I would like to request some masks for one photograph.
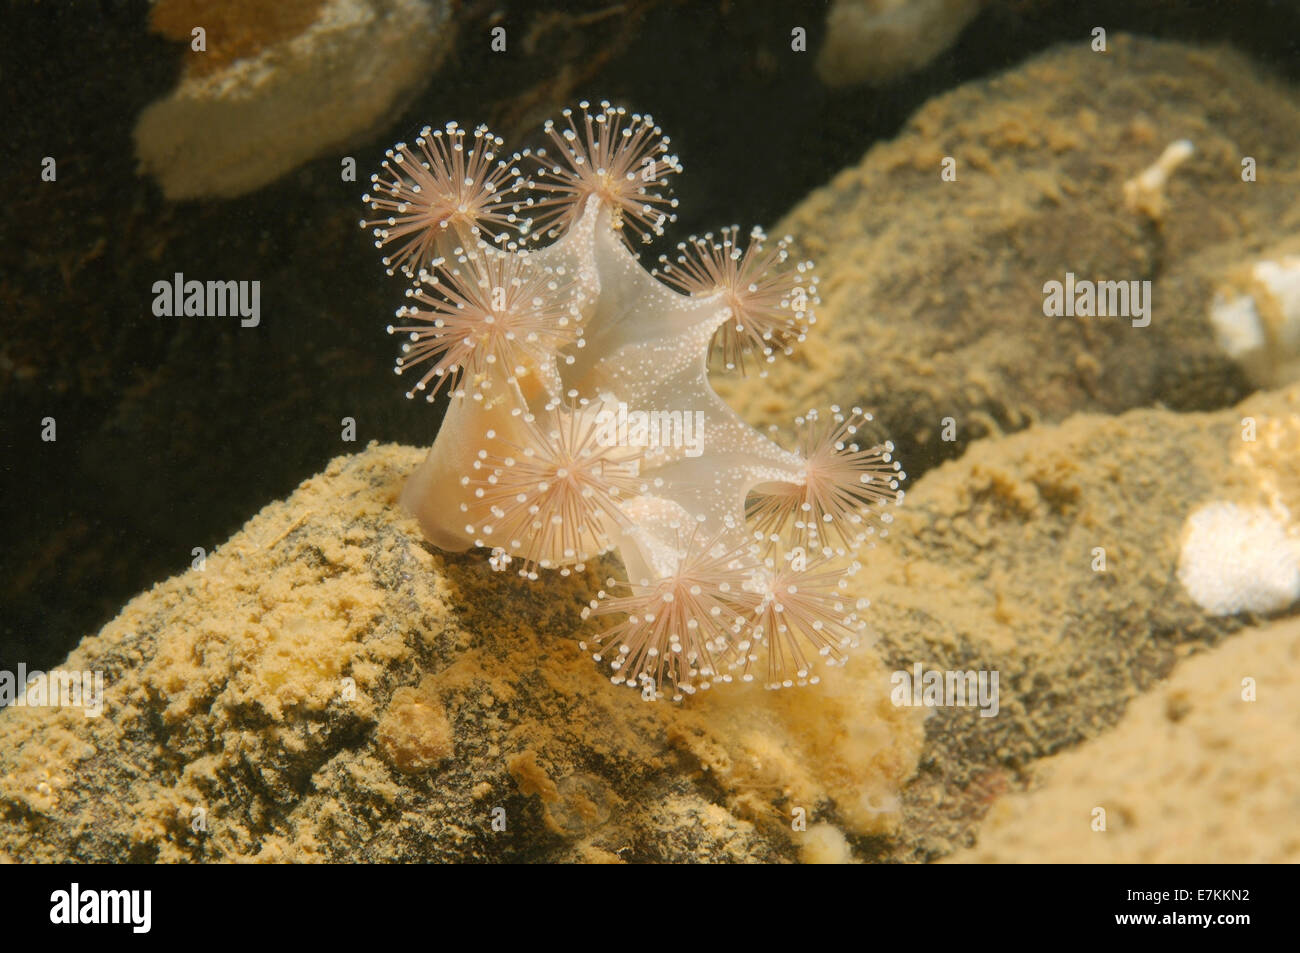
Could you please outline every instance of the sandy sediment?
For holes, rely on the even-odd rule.
[[[1044,863],[1295,863],[1300,861],[1300,837],[1295,824],[1300,788],[1300,621],[1294,619],[1244,631],[1222,647],[1185,663],[1165,683],[1133,703],[1113,731],[1074,750],[1044,760],[1033,790],[998,801],[981,826],[977,846],[952,856],[953,862]]]

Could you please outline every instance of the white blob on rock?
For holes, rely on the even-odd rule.
[[[1179,579],[1192,599],[1210,614],[1218,616],[1245,612],[1268,613],[1284,609],[1300,597],[1300,543],[1290,538],[1283,523],[1267,507],[1215,502],[1199,507],[1188,516],[1177,573]]]
[[[884,84],[923,67],[951,46],[965,27],[978,13],[981,7],[979,0],[835,0],[827,16],[826,37],[817,62],[818,74],[826,85],[838,87],[861,83]]]
[[[804,864],[847,864],[853,862],[852,850],[844,834],[830,824],[821,823],[811,826],[801,838],[800,859]]]
[[[1276,387],[1300,380],[1300,256],[1285,256],[1275,260],[1261,260],[1253,264],[1246,274],[1233,282],[1234,287],[1217,292],[1211,306],[1210,317],[1220,346],[1245,369],[1255,384],[1261,387]]]
[[[185,74],[176,90],[144,109],[137,122],[134,135],[141,168],[155,177],[170,200],[242,195],[269,183],[307,161],[354,140],[389,115],[433,74],[450,44],[449,6],[445,0],[324,0],[317,20],[298,36],[276,42],[256,55],[239,59],[213,74]]]

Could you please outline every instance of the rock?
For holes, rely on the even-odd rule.
[[[836,0],[827,15],[826,40],[818,55],[817,74],[828,86],[842,86],[860,83],[883,84],[925,66],[953,44],[963,29],[980,10],[980,0]]]
[[[1295,830],[1296,805],[1300,795],[1300,620],[1294,619],[1244,631],[1219,648],[1183,663],[1168,680],[1132,704],[1111,733],[1040,763],[1034,789],[999,801],[981,826],[976,846],[953,855],[952,862],[999,863],[1295,863],[1300,861],[1300,839]]]
[[[339,458],[285,502],[270,505],[198,568],[153,587],[75,651],[62,668],[105,672],[104,715],[95,719],[74,708],[6,708],[0,717],[0,851],[23,860],[560,860],[794,860],[801,845],[791,826],[795,808],[859,837],[889,831],[898,821],[896,793],[915,766],[922,733],[918,715],[890,705],[885,681],[870,658],[825,680],[825,691],[773,698],[758,689],[716,694],[691,709],[641,702],[637,694],[611,685],[572,638],[598,578],[547,579],[544,587],[491,571],[480,553],[449,557],[430,550],[395,500],[422,450],[375,445],[360,455]]]
[[[1300,472],[1300,444],[1265,440],[1250,467],[1236,457],[1244,414],[1266,435],[1300,426],[1300,386],[1209,416],[1146,410],[1115,417],[1087,416],[977,445],[916,483],[886,544],[866,556],[878,643],[812,688],[771,693],[738,685],[718,687],[684,704],[648,703],[609,683],[577,646],[581,609],[605,572],[528,582],[490,569],[483,552],[443,555],[420,543],[418,527],[395,506],[401,483],[423,451],[388,444],[337,460],[286,500],[269,505],[199,568],[155,586],[79,647],[62,668],[105,673],[104,715],[95,719],[73,708],[12,707],[0,712],[0,853],[29,861],[425,860],[607,861],[929,859],[964,846],[992,802],[1024,782],[1036,761],[1117,724],[1129,701],[1157,685],[1183,657],[1245,626],[1251,617],[1208,616],[1174,579],[1184,518],[1211,498],[1255,505],[1291,488],[1267,481],[1270,474]],[[1001,685],[996,718],[969,708],[916,708],[892,703],[892,674],[920,663],[927,669],[998,671]]]
[[[1035,761],[1104,732],[1118,721],[1131,699],[1156,688],[1187,655],[1215,645],[1257,618],[1249,613],[1217,617],[1198,605],[1177,578],[1187,516],[1211,501],[1270,507],[1300,504],[1300,440],[1286,438],[1300,432],[1300,386],[1291,386],[1215,414],[1180,414],[1142,409],[1114,417],[1078,414],[1059,426],[1037,426],[1011,437],[975,442],[961,459],[932,470],[913,486],[886,543],[871,555],[872,619],[887,668],[998,671],[1001,697],[997,717],[982,718],[970,709],[936,708],[928,721],[920,771],[903,793],[901,840],[911,843],[917,858],[931,858],[967,844],[971,823],[1004,793],[1021,786]],[[1255,442],[1243,442],[1243,418],[1256,421]]]
[[[142,169],[157,178],[169,200],[238,196],[268,184],[301,164],[372,130],[433,74],[454,37],[449,7],[445,0],[291,0],[268,10],[257,4],[205,2],[201,0],[158,0],[152,14],[155,30],[190,44],[192,28],[204,27],[207,50],[190,52],[178,88],[143,111],[135,128],[136,149]]]
[[[896,139],[874,146],[861,161],[801,203],[772,234],[792,233],[798,253],[814,259],[822,278],[817,323],[792,358],[778,360],[767,379],[717,380],[718,390],[749,411],[754,422],[786,425],[792,410],[834,402],[875,412],[911,475],[961,453],[971,440],[1085,412],[1115,413],[1158,404],[1185,411],[1230,407],[1252,387],[1245,373],[1220,345],[1208,318],[1214,292],[1239,263],[1295,234],[1300,225],[1300,194],[1287,184],[1295,173],[1300,110],[1294,90],[1265,76],[1239,53],[1112,34],[1106,54],[1093,52],[1086,41],[1055,48],[1006,73],[967,85],[927,102]],[[1069,273],[1081,281],[1150,281],[1150,325],[1122,317],[1046,317],[1045,284],[1066,281]],[[1193,141],[1196,153],[1173,172],[1164,187],[1161,221],[1126,209],[1123,186],[1181,138]],[[1258,182],[1242,182],[1244,156],[1257,162]],[[941,179],[945,156],[955,160],[956,181]]]

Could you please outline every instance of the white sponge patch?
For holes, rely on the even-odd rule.
[[[1199,507],[1188,516],[1177,575],[1192,599],[1212,615],[1228,615],[1244,612],[1269,613],[1284,609],[1300,597],[1300,544],[1289,538],[1283,523],[1266,507],[1217,502]]]

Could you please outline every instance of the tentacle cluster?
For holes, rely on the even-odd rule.
[[[581,401],[577,406],[549,404],[541,421],[529,413],[522,416],[522,438],[503,438],[504,453],[480,450],[472,464],[474,475],[462,477],[462,485],[473,488],[473,501],[460,504],[463,514],[478,513],[475,522],[465,526],[477,546],[494,548],[500,556],[522,558],[520,574],[536,580],[536,568],[583,569],[585,561],[612,548],[609,531],[623,518],[621,502],[646,492],[648,487],[638,474],[639,452],[634,448],[600,445],[596,418]],[[489,430],[485,436],[491,441],[497,435]]]
[[[453,260],[433,259],[433,271],[422,270],[415,286],[406,292],[416,304],[398,308],[397,317],[415,324],[388,325],[388,333],[408,336],[394,369],[399,374],[423,364],[428,368],[407,395],[408,399],[434,382],[426,397],[431,403],[443,385],[465,374],[471,379],[472,390],[490,386],[494,365],[511,383],[530,372],[555,374],[555,361],[562,350],[582,345],[577,302],[566,290],[570,280],[551,269],[534,266],[526,254],[489,254],[484,247],[472,246],[468,250],[456,247]]]
[[[546,148],[525,152],[519,157],[532,162],[533,174],[525,183],[535,194],[515,206],[516,212],[525,209],[536,216],[537,228],[549,238],[557,238],[574,224],[593,195],[612,210],[615,227],[623,227],[644,242],[663,233],[665,225],[676,220],[677,200],[666,194],[667,176],[681,171],[680,162],[668,150],[670,142],[649,114],[630,113],[603,100],[596,109],[585,101],[579,104],[579,119],[571,108],[562,111],[562,125],[548,119],[543,128],[555,147],[549,154]]]
[[[814,409],[797,419],[799,452],[804,462],[801,481],[758,487],[747,500],[747,515],[766,544],[782,543],[826,556],[844,555],[857,549],[873,534],[886,535],[893,516],[888,507],[902,503],[901,482],[907,478],[893,454],[894,446],[888,439],[865,444],[853,438],[870,432],[873,417],[856,407],[847,415],[834,405],[825,416]]]
[[[395,251],[381,259],[391,276],[398,269],[409,277],[458,245],[475,243],[483,235],[503,238],[516,229],[527,231],[527,223],[517,217],[511,205],[511,196],[524,183],[520,171],[496,156],[503,141],[481,125],[470,135],[454,121],[441,130],[424,127],[412,147],[403,141],[387,151],[382,171],[371,176],[373,191],[362,198],[381,217],[360,222],[363,227],[372,229],[378,249],[395,242]]]
[[[747,358],[759,363],[760,376],[766,376],[766,364],[774,362],[778,351],[789,356],[795,344],[804,341],[817,304],[817,284],[811,262],[800,262],[788,268],[790,238],[783,238],[771,246],[761,228],[754,227],[744,248],[738,240],[739,226],[724,228],[716,239],[711,232],[679,244],[676,261],[660,256],[661,276],[667,283],[687,294],[708,296],[720,293],[729,313],[728,319],[716,329],[710,354],[728,370],[746,370]]]
[[[407,394],[451,395],[436,443],[402,493],[429,541],[447,550],[484,547],[493,568],[537,579],[543,570],[573,571],[603,552],[618,551],[627,576],[609,580],[583,614],[608,623],[582,642],[617,684],[633,686],[647,698],[681,699],[717,683],[757,681],[772,688],[816,683],[816,665],[837,664],[865,636],[864,600],[855,594],[858,548],[886,531],[906,476],[863,410],[810,412],[797,419],[796,449],[789,450],[749,426],[711,389],[707,365],[744,372],[749,361],[761,368],[806,339],[818,302],[814,266],[791,255],[790,241],[733,226],[686,241],[653,272],[644,270],[628,246],[661,234],[676,217],[667,179],[682,168],[652,117],[611,105],[582,103],[543,128],[552,146],[499,159],[502,141],[480,126],[472,135],[454,123],[391,149],[366,201],[380,217],[364,222],[380,246],[395,245],[383,264],[415,281],[389,332],[405,338],[395,370],[421,374]]]

